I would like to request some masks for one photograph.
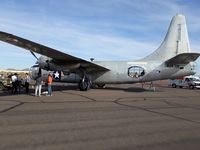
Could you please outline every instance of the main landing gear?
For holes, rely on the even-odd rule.
[[[85,73],[84,71],[83,76],[83,77],[80,83],[79,84],[79,89],[82,91],[86,91],[90,89],[92,84],[91,80]]]

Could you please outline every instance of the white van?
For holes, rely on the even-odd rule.
[[[186,76],[182,78],[176,78],[178,79],[171,80],[170,85],[174,88],[178,87],[182,88],[184,87],[192,89],[196,88],[200,88],[200,78],[197,76]]]

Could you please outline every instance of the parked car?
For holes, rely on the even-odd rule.
[[[192,89],[196,88],[200,88],[200,78],[197,76],[187,76],[179,78],[178,78],[170,81],[170,85],[174,88],[178,87],[181,88],[185,87],[186,88]]]

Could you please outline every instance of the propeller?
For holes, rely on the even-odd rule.
[[[38,58],[33,51],[30,51],[33,56],[38,60]]]
[[[30,70],[34,71],[33,68],[38,68],[36,67],[40,68],[38,70],[37,77],[35,78],[41,77],[42,73],[42,69],[40,67],[38,63],[39,58],[37,57],[33,51],[30,51],[31,53],[37,60],[36,64],[31,67],[32,69]]]
[[[39,58],[36,56],[34,52],[30,50],[30,52],[36,59],[37,60],[35,64],[37,64],[38,68],[39,66]]]

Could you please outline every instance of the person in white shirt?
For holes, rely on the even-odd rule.
[[[11,76],[12,86],[12,94],[15,93],[17,93],[17,78],[16,73]]]

